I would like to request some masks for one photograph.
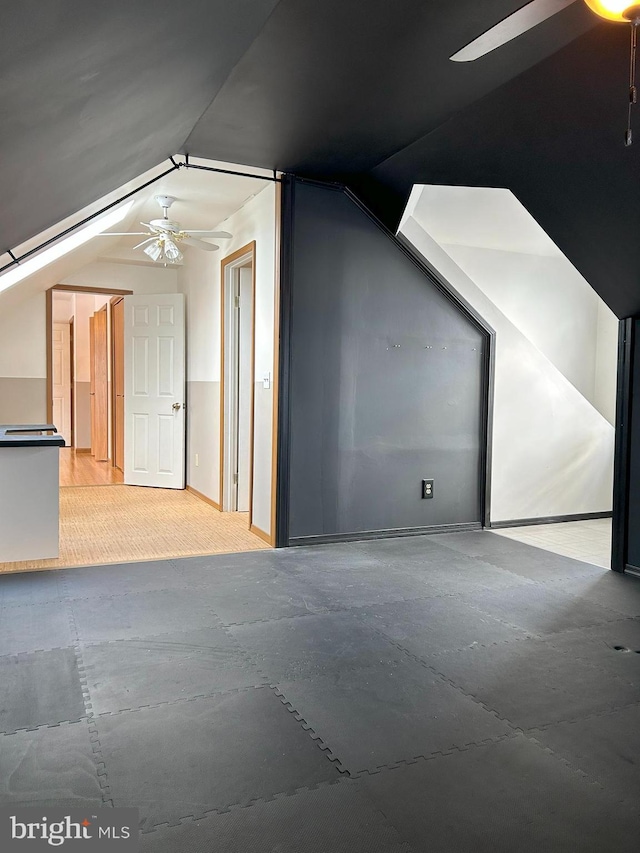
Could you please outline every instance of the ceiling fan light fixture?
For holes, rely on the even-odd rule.
[[[166,259],[173,263],[179,262],[183,260],[183,256],[175,242],[173,240],[165,238],[164,243],[164,254]]]
[[[609,21],[625,23],[635,22],[640,20],[640,3],[629,3],[629,0],[583,0],[586,4],[595,14],[604,19]]]
[[[163,253],[162,244],[161,246],[160,241],[154,241],[145,247],[143,251],[154,261],[158,261],[161,257]]]

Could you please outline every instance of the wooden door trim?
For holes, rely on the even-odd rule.
[[[94,335],[96,339],[94,343],[95,375],[95,386],[96,446],[94,450],[95,461],[108,461],[109,457],[109,415],[108,411],[109,403],[108,378],[109,356],[108,342],[109,338],[108,323],[109,316],[107,303],[94,313]],[[96,329],[100,329],[100,339],[96,335]],[[98,359],[98,355],[104,355],[103,359]]]
[[[69,328],[70,376],[70,431],[71,435],[70,442],[70,447],[75,447],[75,315],[72,315],[69,322]]]
[[[254,438],[255,398],[255,341],[256,319],[255,315],[256,297],[256,241],[254,240],[222,259],[220,270],[220,294],[221,298],[220,307],[221,372],[220,381],[220,441],[219,500],[220,506],[224,508],[224,460],[225,438],[225,385],[226,363],[225,352],[226,268],[247,254],[251,254],[252,272],[252,300],[250,363],[250,383],[251,391],[250,414],[249,447],[249,521],[248,526],[251,530],[253,519]]]
[[[110,326],[111,332],[110,341],[111,345],[110,350],[111,374],[111,434],[112,438],[111,445],[111,459],[112,467],[116,468],[116,441],[117,419],[117,410],[116,401],[117,397],[116,376],[116,341],[114,331],[114,324],[113,319],[115,306],[124,300],[124,295],[117,295],[112,297],[109,303],[110,309]],[[124,358],[124,352],[122,352],[122,358]],[[124,337],[123,339],[123,350],[124,348]]]
[[[52,286],[49,290],[54,291],[54,290],[58,291],[84,293],[92,293],[96,295],[121,295],[121,296],[134,294],[132,290],[113,288],[107,288],[73,285],[57,284]]]
[[[52,371],[52,350],[53,338],[52,333],[53,311],[53,291],[84,293],[92,293],[96,295],[115,296],[122,296],[134,294],[132,290],[128,290],[113,288],[99,288],[74,285],[57,284],[49,288],[45,292],[46,303],[45,314],[46,378],[46,422],[51,424],[53,416]]]

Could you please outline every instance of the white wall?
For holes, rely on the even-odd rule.
[[[615,415],[615,403],[617,319],[568,260],[563,256],[546,256],[454,244],[440,244],[445,251],[498,308],[613,425]]]
[[[611,511],[614,431],[612,424],[615,393],[615,318],[595,303],[589,290],[581,301],[576,280],[571,278],[563,291],[561,267],[552,257],[526,257],[526,252],[508,254],[503,248],[470,247],[451,242],[441,246],[424,225],[433,221],[433,207],[426,216],[421,208],[420,188],[414,188],[411,203],[401,226],[401,233],[460,296],[473,306],[496,332],[492,460],[492,521],[497,521]],[[446,223],[449,240],[455,218]]]
[[[221,360],[220,345],[221,260],[251,242],[256,240],[255,391],[253,524],[268,535],[271,529],[271,489],[275,276],[275,185],[271,184],[250,200],[237,212],[216,227],[233,233],[233,240],[225,241],[222,251],[214,254],[190,250],[185,251],[185,261],[179,272],[180,287],[185,294],[187,307],[188,447],[187,483],[219,504],[220,400]],[[272,387],[264,390],[262,380],[269,373]]]

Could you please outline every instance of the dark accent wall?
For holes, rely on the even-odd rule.
[[[288,196],[289,251],[284,304],[290,304],[290,324],[284,323],[290,346],[283,377],[289,372],[288,464],[281,468],[288,478],[288,541],[295,542],[308,537],[339,538],[365,532],[406,530],[482,522],[487,335],[453,302],[385,231],[342,191],[297,181]],[[421,500],[422,478],[434,479],[434,499]]]
[[[626,564],[640,570],[640,407],[640,320],[636,319],[632,322],[631,335],[632,355],[629,366],[630,377],[628,403],[630,418],[627,446],[627,451],[629,460],[626,486],[627,498],[626,515],[627,519],[626,542],[627,547]]]

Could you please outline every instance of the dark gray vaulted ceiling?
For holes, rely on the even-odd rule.
[[[519,39],[472,64],[451,63],[448,56],[523,4],[522,0],[419,0],[226,0],[113,0],[100,4],[77,0],[0,0],[0,183],[4,194],[0,214],[0,252],[9,249],[176,153],[278,169],[318,178],[343,180],[358,190],[387,224],[393,227],[414,181],[510,187],[619,316],[640,312],[639,261],[640,194],[636,190],[640,152],[640,122],[637,146],[626,150],[621,143],[625,120],[628,28],[599,23],[580,0]]]

